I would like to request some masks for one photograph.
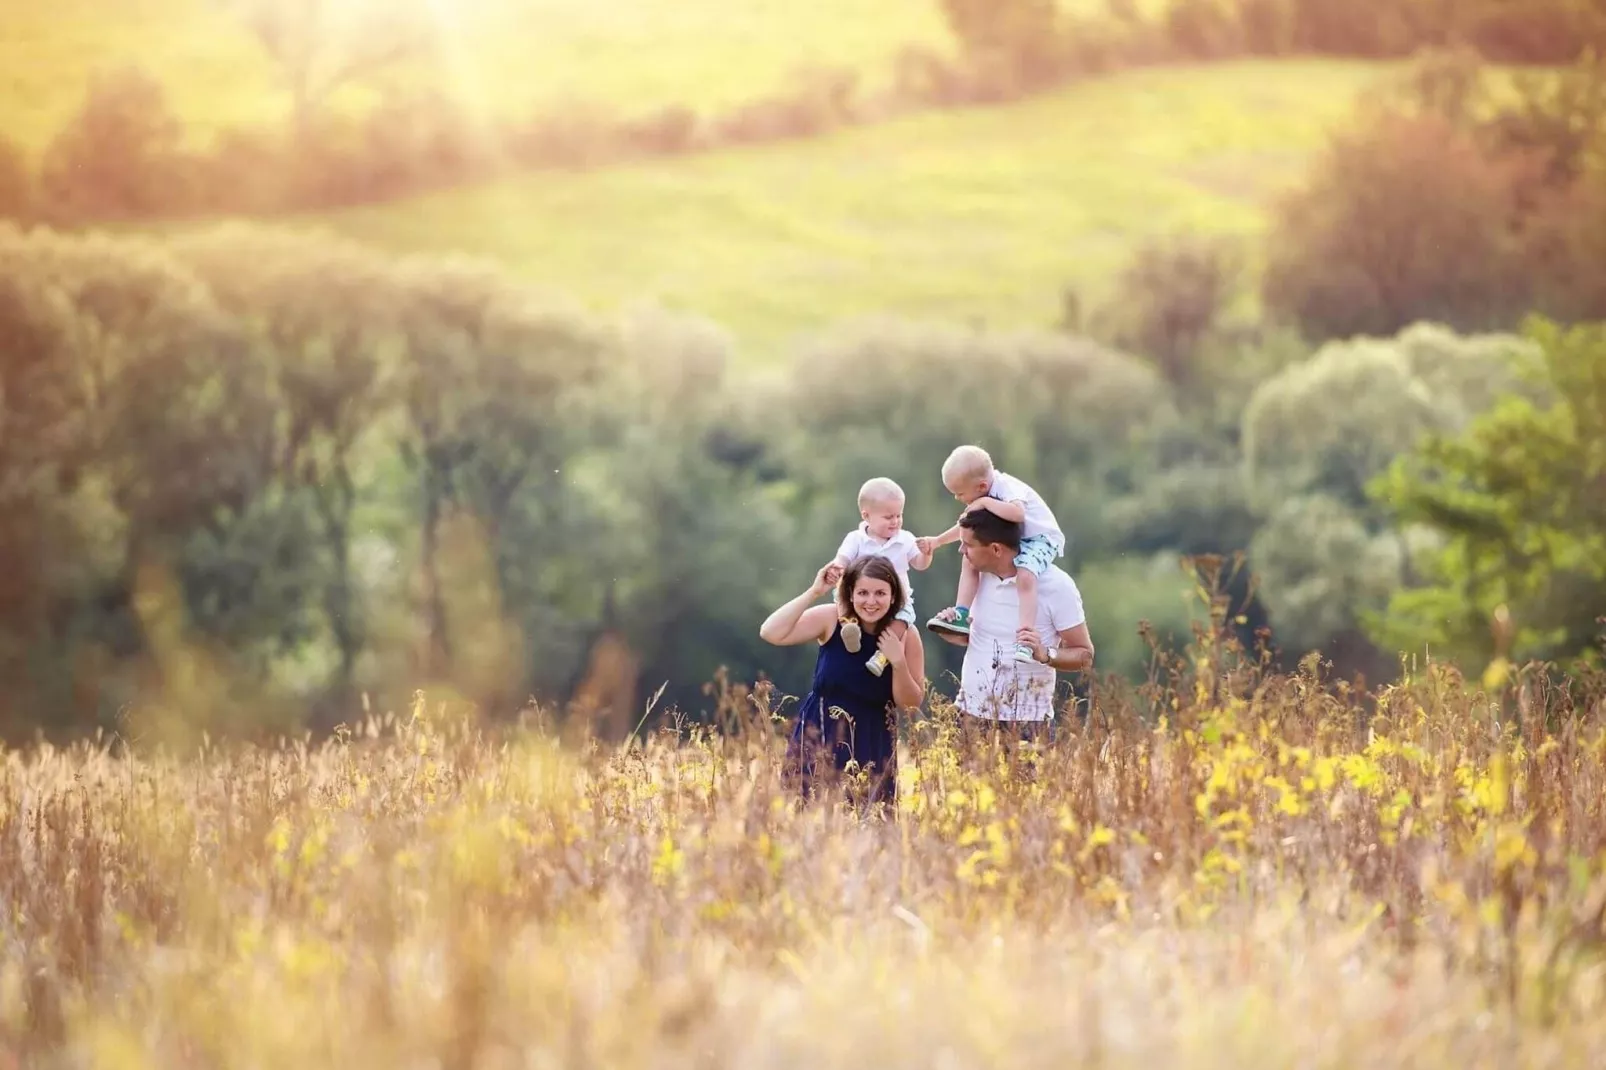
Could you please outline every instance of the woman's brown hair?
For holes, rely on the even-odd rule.
[[[891,603],[885,616],[872,627],[859,621],[866,630],[877,633],[894,619],[904,606],[907,596],[899,574],[888,559],[879,555],[871,555],[857,560],[844,571],[837,590],[837,600],[841,616],[857,619],[852,603],[853,590],[861,577],[888,583],[892,593]]]

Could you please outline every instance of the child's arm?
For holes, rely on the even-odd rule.
[[[915,539],[915,549],[909,556],[907,562],[910,569],[921,571],[928,569],[933,562],[935,547],[932,539]]]
[[[1005,502],[991,497],[978,498],[969,509],[985,508],[1006,521],[1020,523],[1024,522],[1026,514],[1025,502],[1018,500]]]
[[[836,554],[831,563],[839,569],[846,569],[854,559],[858,543],[858,530],[851,530],[844,538]]]
[[[955,524],[938,536],[932,537],[921,537],[916,540],[917,551],[927,558],[927,565],[920,568],[929,567],[930,559],[935,550],[950,543],[959,541],[960,533],[959,525]]]

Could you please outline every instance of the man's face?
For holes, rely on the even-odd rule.
[[[1013,556],[1003,544],[991,544],[980,542],[969,528],[960,528],[960,541],[961,553],[977,571],[998,575],[1006,560],[1012,560]]]

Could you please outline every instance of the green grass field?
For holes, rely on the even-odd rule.
[[[572,174],[547,173],[314,218],[319,225],[398,251],[467,251],[503,262],[525,278],[566,292],[606,312],[642,299],[710,315],[734,330],[745,354],[768,362],[797,337],[847,318],[878,314],[1014,325],[1050,323],[1057,315],[1063,285],[1074,284],[1096,298],[1141,237],[1178,229],[1251,237],[1262,230],[1266,198],[1298,176],[1332,124],[1346,117],[1356,93],[1386,70],[1373,64],[1299,61],[1134,71],[1005,108],[933,113],[811,140]]]
[[[1385,69],[1355,62],[1245,62],[1129,72],[1014,106],[927,114],[805,141],[577,173],[544,173],[306,220],[397,250],[481,254],[606,312],[643,299],[710,315],[730,327],[749,358],[768,362],[798,337],[848,318],[879,313],[1014,325],[1053,322],[1066,284],[1095,301],[1141,237],[1180,229],[1249,236],[1259,233],[1268,196],[1296,177],[1333,122],[1346,116],[1357,92]],[[653,0],[439,0],[441,64],[402,71],[397,77],[434,80],[505,116],[566,100],[628,112],[674,102],[717,108],[777,88],[809,63],[854,67],[876,82],[905,44],[949,47],[936,0],[847,0],[689,0],[671,5]],[[10,15],[0,42],[0,129],[36,152],[74,109],[92,72],[134,60],[162,79],[193,138],[229,123],[277,122],[288,106],[268,64],[220,0],[59,0]]]

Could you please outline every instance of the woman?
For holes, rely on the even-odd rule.
[[[819,648],[811,690],[803,700],[788,750],[787,767],[801,776],[804,794],[810,792],[820,748],[828,747],[838,772],[851,761],[870,775],[870,801],[892,801],[896,787],[896,709],[916,710],[924,696],[924,651],[916,628],[891,628],[907,596],[894,565],[884,557],[868,555],[843,570],[833,563],[819,570],[810,588],[773,612],[760,628],[761,638],[780,647],[814,640]],[[868,638],[888,664],[879,676],[867,663],[874,655],[863,648]],[[841,571],[834,605],[810,605],[832,588],[831,576]],[[841,625],[855,621],[864,639],[845,643]]]

